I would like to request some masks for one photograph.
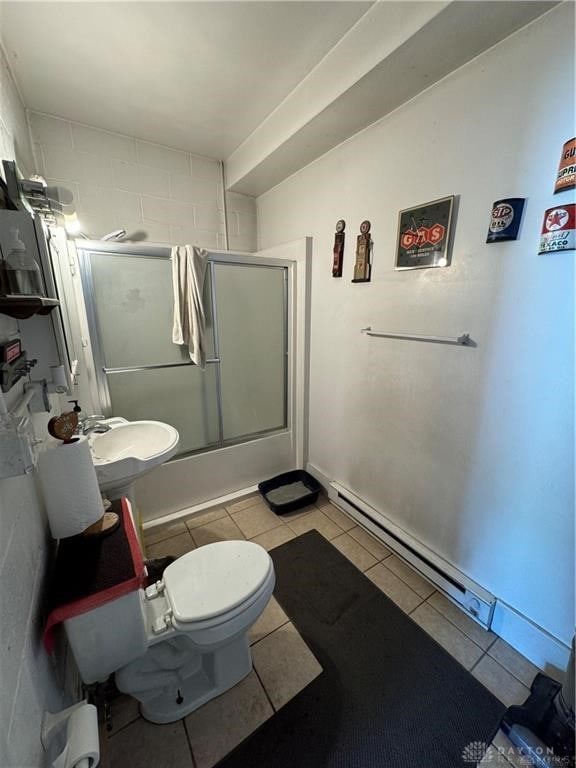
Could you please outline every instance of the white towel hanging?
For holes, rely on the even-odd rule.
[[[203,303],[203,293],[204,283],[208,261],[208,251],[197,246],[185,245],[183,246],[173,246],[171,254],[173,278],[174,302],[174,319],[172,340],[176,344],[187,346],[190,358],[195,364],[204,370],[206,360],[205,337],[205,315]]]

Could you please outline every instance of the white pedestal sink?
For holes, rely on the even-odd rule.
[[[126,495],[134,502],[134,483],[136,479],[174,456],[179,445],[179,434],[173,426],[157,421],[138,421],[130,422],[120,417],[116,417],[102,421],[111,428],[106,433],[92,433],[89,438],[92,456],[100,488],[112,500]]]

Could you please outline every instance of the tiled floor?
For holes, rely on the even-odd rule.
[[[522,702],[528,695],[528,687],[537,671],[536,667],[494,634],[484,630],[420,576],[344,513],[323,499],[316,505],[288,516],[278,517],[271,512],[258,494],[232,504],[145,532],[147,556],[181,555],[203,544],[226,539],[251,539],[269,550],[311,529],[318,530],[376,585],[506,705]],[[140,718],[134,700],[122,696],[113,705],[114,727],[110,739],[111,768],[141,765],[157,768],[210,768],[318,675],[321,668],[278,603],[273,599],[250,633],[255,670],[235,688],[210,702],[178,723],[166,726],[151,725]],[[499,733],[480,764],[484,768],[508,768],[522,764],[508,740]]]

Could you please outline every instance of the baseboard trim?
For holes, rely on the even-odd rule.
[[[258,486],[254,485],[225,495],[173,512],[151,520],[144,521],[141,527],[145,530],[149,530],[162,525],[176,521],[180,519],[189,517],[197,513],[203,512],[215,507],[224,506],[243,497],[258,491]]]

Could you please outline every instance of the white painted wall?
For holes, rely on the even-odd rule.
[[[310,378],[310,462],[390,517],[533,622],[567,643],[574,629],[573,347],[573,253],[537,255],[543,209],[570,198],[568,192],[554,198],[552,191],[562,143],[574,134],[573,5],[563,4],[258,199],[259,248],[311,234],[314,238]],[[450,194],[460,194],[452,266],[446,270],[393,271],[398,210]],[[492,202],[507,195],[528,197],[520,240],[512,244],[484,244]],[[366,324],[378,329],[451,335],[469,332],[479,345],[474,349],[368,338],[359,333]],[[370,218],[375,246],[372,284],[351,284],[358,223]],[[334,224],[341,217],[348,222],[343,279],[330,277]]]
[[[111,132],[30,111],[30,119],[35,146],[36,170],[44,176],[50,185],[62,186],[72,192],[84,232],[95,240],[114,230],[124,228],[130,234],[141,232],[140,239],[163,243],[192,243],[208,248],[225,248],[224,202],[222,194],[221,169],[218,161]],[[255,199],[239,194],[228,194],[227,199],[229,247],[238,250],[255,250],[256,240]]]
[[[45,764],[44,752],[40,742],[41,719],[45,709],[61,709],[64,701],[64,666],[59,655],[54,660],[48,657],[41,643],[41,632],[44,607],[41,603],[50,548],[46,521],[42,503],[32,475],[0,480],[0,765],[4,768],[36,768]],[[0,51],[0,159],[17,160],[22,170],[31,171],[33,164],[25,113],[3,56]],[[18,333],[18,323],[0,314],[0,342]],[[9,405],[18,399],[23,386],[17,384],[7,398]],[[42,350],[28,350],[32,356]]]

